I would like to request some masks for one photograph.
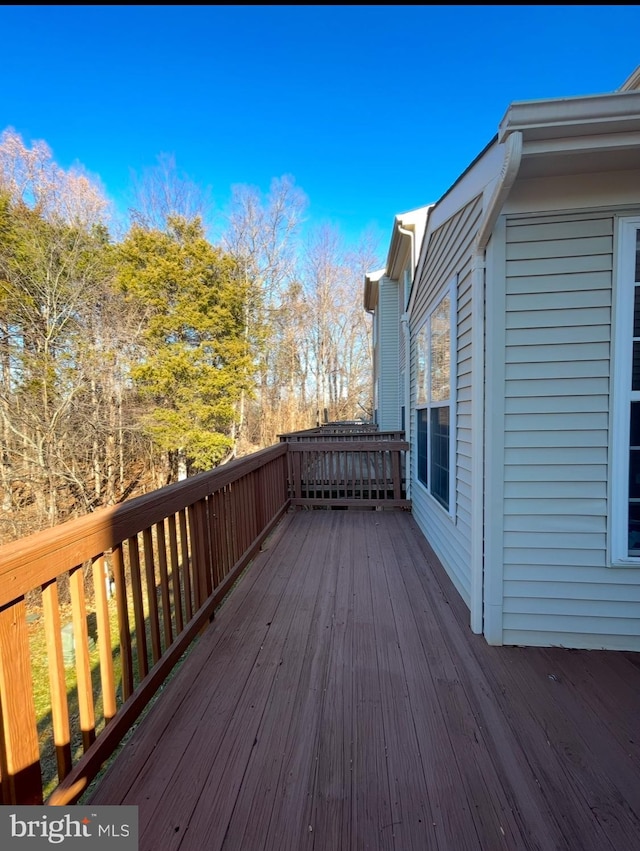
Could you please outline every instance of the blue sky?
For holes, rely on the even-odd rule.
[[[253,185],[266,192],[272,179],[290,174],[309,199],[309,224],[331,224],[351,243],[368,230],[378,237],[384,254],[395,215],[437,200],[494,135],[510,101],[592,94],[616,90],[640,63],[640,6],[328,6],[8,6],[0,7],[1,56],[0,131],[13,126],[27,144],[44,139],[62,168],[78,163],[98,177],[116,205],[125,210],[134,172],[139,175],[163,154],[174,156],[179,171],[211,192],[217,213],[225,209],[233,184]]]

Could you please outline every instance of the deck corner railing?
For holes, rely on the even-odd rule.
[[[370,507],[407,507],[411,504],[406,495],[406,454],[409,447],[402,431],[381,431],[371,423],[366,429],[360,424],[346,424],[336,423],[278,436],[288,445],[288,475],[291,504],[295,506]]]
[[[221,601],[290,505],[298,507],[409,507],[405,489],[405,454],[408,448],[402,432],[356,431],[339,424],[282,436],[277,444],[216,469],[15,542],[0,548],[0,804],[70,804],[79,800],[195,638],[208,623]]]

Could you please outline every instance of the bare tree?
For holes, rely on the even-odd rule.
[[[324,225],[316,231],[310,239],[306,255],[304,283],[308,307],[309,331],[307,337],[310,346],[309,359],[312,384],[309,392],[315,396],[317,421],[361,418],[367,414],[371,368],[367,322],[362,308],[361,291],[364,272],[374,261],[374,249],[370,238],[366,238],[355,251],[347,252],[340,236],[335,229]]]
[[[256,187],[239,186],[234,189],[228,217],[228,226],[223,238],[223,247],[235,260],[245,281],[247,297],[244,306],[245,338],[246,352],[252,358],[256,388],[256,397],[250,411],[247,411],[247,395],[243,395],[240,402],[239,423],[236,441],[242,452],[246,446],[264,445],[273,439],[268,426],[269,396],[268,389],[273,373],[278,318],[288,286],[296,279],[300,229],[308,200],[289,175],[272,181],[269,192],[265,198]]]
[[[97,179],[86,174],[82,168],[78,167],[65,171],[56,164],[49,148],[44,141],[35,141],[30,149],[13,128],[7,128],[0,136],[0,187],[14,203],[20,202],[39,213],[45,220],[54,220],[87,228],[97,224],[105,224],[109,210],[109,204]]]
[[[156,164],[144,170],[141,175],[132,174],[133,198],[130,214],[133,221],[144,229],[165,231],[169,220],[173,217],[179,216],[187,220],[198,218],[206,222],[212,210],[213,202],[209,188],[203,189],[185,173],[178,170],[174,155],[163,153],[158,156]]]
[[[6,524],[0,534],[13,538],[118,498],[117,470],[124,468],[122,394],[114,385],[124,386],[126,347],[121,337],[127,322],[121,305],[116,306],[111,284],[113,267],[107,228],[99,216],[109,208],[98,187],[79,171],[65,172],[53,162],[47,146],[39,142],[28,148],[14,131],[6,131],[0,138],[0,347],[0,411],[3,439],[1,487]]]

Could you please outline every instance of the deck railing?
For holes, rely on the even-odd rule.
[[[372,507],[408,507],[410,503],[406,496],[406,453],[409,447],[402,431],[379,431],[375,424],[343,423],[328,423],[314,428],[279,435],[280,441],[288,444],[289,493],[292,504],[297,506]]]
[[[331,435],[324,431],[312,440],[287,440],[214,470],[0,548],[0,775],[2,804],[65,804],[77,801],[134,724],[180,658],[207,623],[239,575],[290,505],[318,507],[408,506],[404,491],[404,455],[408,445],[394,434]]]
[[[3,804],[70,803],[77,800],[134,723],[178,660],[208,621],[238,575],[288,507],[286,484],[286,445],[280,444],[212,471],[4,546],[0,551],[0,765]],[[47,705],[44,720],[40,704]]]
[[[406,499],[405,476],[405,457],[408,444],[401,440],[388,439],[370,440],[368,435],[362,440],[350,439],[312,440],[293,441],[288,444],[289,493],[292,505],[298,506],[367,507],[406,507],[411,503]]]
[[[315,428],[280,434],[279,438],[280,442],[320,442],[330,440],[354,440],[358,441],[367,440],[375,441],[382,440],[404,440],[404,431],[379,431],[375,424],[351,424],[329,423]]]

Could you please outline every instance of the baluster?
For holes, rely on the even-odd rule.
[[[173,639],[172,628],[172,615],[168,573],[166,539],[164,521],[161,521],[155,525],[158,554],[158,562],[160,578],[160,586],[162,606],[162,611],[164,646],[166,650],[171,644]]]
[[[106,571],[106,558],[99,557],[93,562],[94,580],[94,591],[95,595],[101,682],[105,723],[116,715],[116,705],[111,636],[106,584],[108,580],[108,575]]]
[[[88,642],[88,633],[87,614],[84,587],[84,572],[81,565],[69,573],[74,643],[75,665],[76,671],[79,712],[83,746],[83,751],[87,750],[95,739],[95,717]]]
[[[42,598],[44,622],[44,631],[47,651],[53,733],[56,756],[58,777],[61,781],[72,768],[71,742],[68,704],[62,643],[58,593],[56,580],[53,580],[42,587]]]
[[[128,540],[128,546],[131,580],[131,584],[134,607],[136,645],[139,679],[144,679],[148,672],[147,644],[145,616],[143,600],[138,539],[134,536]]]
[[[123,555],[121,545],[117,545],[112,552],[113,570],[116,594],[116,601],[119,630],[120,652],[122,671],[122,693],[123,701],[127,700],[133,692],[134,688],[132,652],[126,582]]]
[[[180,539],[182,559],[182,573],[184,581],[184,592],[186,611],[186,621],[189,622],[193,615],[193,596],[191,577],[191,572],[186,514],[186,510],[180,510],[178,515],[179,519]]]
[[[173,609],[174,613],[176,634],[178,635],[182,632],[183,626],[183,604],[181,588],[180,577],[176,523],[175,515],[172,514],[168,519],[169,531],[169,549],[171,564],[171,574],[173,594]]]

